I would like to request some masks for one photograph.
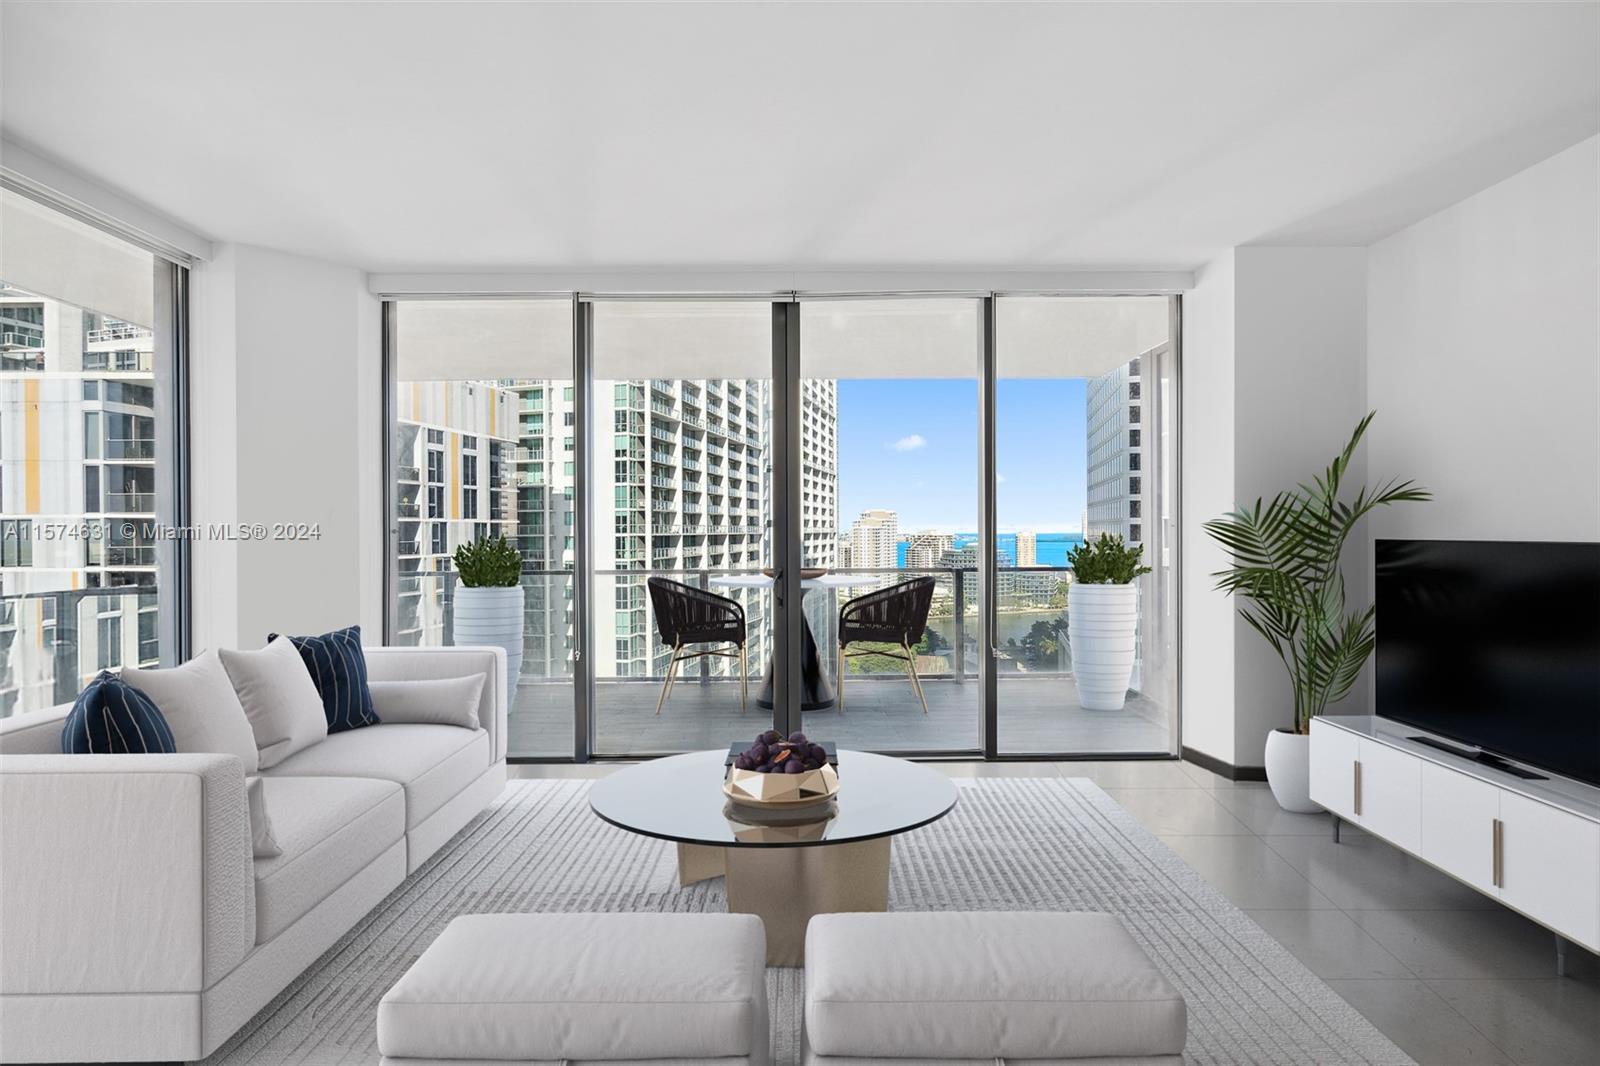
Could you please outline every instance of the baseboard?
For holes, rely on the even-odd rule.
[[[1235,766],[1215,757],[1185,746],[1181,748],[1181,758],[1225,778],[1234,781],[1266,781],[1266,772],[1264,767],[1252,766]]]

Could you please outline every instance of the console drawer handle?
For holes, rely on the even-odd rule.
[[[1353,764],[1352,794],[1353,798],[1353,813],[1357,816],[1362,815],[1362,763],[1357,759]]]
[[[1492,862],[1491,875],[1492,887],[1503,888],[1503,822],[1497,818],[1492,821]]]

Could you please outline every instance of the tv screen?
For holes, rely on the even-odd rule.
[[[1381,540],[1376,541],[1376,714],[1532,766],[1600,786],[1600,543]]]

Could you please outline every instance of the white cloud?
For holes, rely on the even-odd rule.
[[[912,434],[896,441],[889,447],[898,452],[908,452],[923,448],[927,445],[926,439],[919,434]]]

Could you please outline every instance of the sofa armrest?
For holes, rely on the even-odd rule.
[[[507,666],[504,649],[492,646],[400,647],[387,646],[368,646],[363,649],[370,681],[433,680],[485,674],[488,680],[480,697],[479,722],[488,731],[494,761],[505,760],[507,741],[507,716],[510,700],[507,688]]]
[[[0,991],[3,995],[203,991],[236,967],[255,943],[255,914],[253,858],[242,764],[236,756],[215,754],[123,755],[56,754],[0,756]]]

